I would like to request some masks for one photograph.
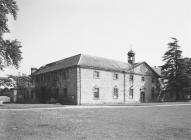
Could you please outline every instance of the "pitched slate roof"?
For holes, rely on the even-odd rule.
[[[78,66],[86,68],[92,68],[104,70],[115,71],[122,72],[126,71],[127,72],[133,68],[133,67],[131,64],[119,61],[114,60],[101,57],[85,55],[83,54],[80,54],[70,57],[54,62],[48,64],[39,68],[33,75],[36,75],[49,72],[71,67]],[[134,68],[144,63],[146,63],[151,70],[158,75],[146,62],[139,62],[141,63],[136,63],[134,64]]]
[[[130,64],[123,62],[110,59],[108,59],[100,57],[91,56],[85,55],[81,55],[80,60],[78,64],[78,65],[82,67],[95,68],[107,70],[116,71],[127,71],[131,66]]]
[[[81,54],[80,54],[70,57],[54,62],[47,64],[46,65],[41,67],[34,73],[32,74],[35,75],[36,75],[49,72],[57,70],[71,67],[76,66],[77,66],[78,63],[81,56]]]
[[[110,59],[108,59],[100,57],[91,56],[82,54],[80,54],[60,60],[52,63],[50,63],[46,65],[39,68],[33,75],[36,75],[53,71],[57,70],[71,67],[76,66],[78,66],[90,68],[94,68],[107,70],[116,71],[127,71],[131,66],[130,64],[123,62]]]

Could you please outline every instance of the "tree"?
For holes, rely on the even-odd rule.
[[[184,58],[184,62],[186,66],[185,65],[185,70],[187,75],[188,85],[187,83],[188,87],[191,87],[191,58]]]
[[[189,82],[188,82],[186,66],[184,59],[182,57],[182,51],[180,50],[180,46],[178,45],[178,41],[176,38],[172,38],[173,42],[168,43],[168,50],[164,53],[163,60],[165,63],[161,68],[163,80],[163,83],[165,87],[166,93],[168,93],[171,97],[174,96],[176,97],[176,100],[180,100],[182,97],[181,92],[183,89],[183,88],[187,86]]]
[[[17,89],[21,89],[26,88],[30,86],[31,86],[32,82],[31,77],[29,76],[24,75],[20,76],[15,76],[11,75],[10,74],[9,79],[13,79],[14,82],[15,80],[15,86]]]
[[[13,17],[15,21],[17,17],[18,7],[15,0],[0,0],[0,70],[3,70],[4,67],[11,65],[15,66],[17,68],[19,67],[19,63],[22,59],[21,53],[22,53],[20,49],[22,47],[19,41],[15,40],[12,40],[4,39],[3,36],[4,33],[10,33],[10,29],[9,31],[7,24],[8,20],[8,16],[10,13]]]

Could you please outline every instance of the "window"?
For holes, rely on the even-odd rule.
[[[154,99],[155,95],[154,96],[155,91],[154,87],[152,87],[151,92],[151,98]]]
[[[31,93],[31,99],[35,98],[34,97],[34,90],[32,90]]]
[[[115,86],[113,90],[113,97],[114,99],[118,99],[118,88]]]
[[[94,96],[95,99],[99,99],[99,88],[95,87],[93,90]]]
[[[57,88],[55,88],[55,91],[54,98],[58,98],[59,94],[59,89]]]
[[[64,97],[67,98],[68,97],[67,88],[64,88]]]
[[[98,71],[94,71],[94,78],[96,78],[96,79],[100,77],[100,73]]]
[[[113,78],[115,80],[119,79],[118,78],[118,74],[116,73],[114,73]]]
[[[68,79],[69,75],[69,72],[67,71],[63,71],[63,79]]]
[[[156,82],[155,81],[155,78],[152,78],[152,83]]]
[[[66,71],[63,71],[63,79],[66,79]]]
[[[133,81],[134,77],[134,75],[130,75],[130,81]]]
[[[47,73],[47,79],[49,82],[50,78],[50,73]]]
[[[36,79],[39,84],[40,82],[40,77],[41,76],[37,75],[37,79]]]
[[[141,77],[141,81],[145,81],[145,78],[143,77]]]
[[[133,99],[133,88],[131,87],[129,91],[129,99]]]

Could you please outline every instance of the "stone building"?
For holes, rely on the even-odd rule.
[[[48,64],[37,69],[32,70],[32,74],[33,83],[35,87],[36,96],[36,101],[44,103],[59,102],[66,104],[120,104],[133,103],[148,102],[152,102],[156,101],[159,93],[159,85],[158,78],[161,76],[145,62],[135,63],[135,53],[132,51],[128,51],[128,62],[122,62],[104,58],[91,56],[80,54],[58,61]]]

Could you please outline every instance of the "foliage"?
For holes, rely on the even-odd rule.
[[[15,87],[19,89],[27,88],[28,87],[32,85],[32,82],[31,77],[27,76],[14,76],[10,75],[9,78],[14,80],[15,82]]]
[[[22,53],[20,49],[22,47],[19,41],[15,40],[8,40],[3,38],[3,34],[5,33],[9,33],[10,31],[8,28],[7,21],[8,23],[8,15],[11,14],[16,21],[18,9],[18,7],[15,0],[0,0],[0,67],[1,71],[4,67],[11,65],[15,66],[17,68],[19,67],[19,63],[22,59],[21,53]]]
[[[3,88],[8,89],[10,89],[15,87],[16,85],[15,81],[11,78],[0,78],[0,89],[5,89]]]
[[[187,74],[188,82],[188,86],[191,87],[191,58],[184,58],[184,60],[186,67],[185,65],[185,70]]]
[[[178,41],[176,38],[172,38],[173,42],[168,43],[168,49],[165,53],[163,57],[163,61],[166,63],[161,67],[163,79],[163,84],[165,85],[165,89],[167,93],[168,93],[172,96],[175,95],[177,100],[180,100],[182,95],[181,94],[181,90],[182,92],[183,88],[187,87],[189,83],[188,81],[188,77],[186,64],[184,59],[182,57],[182,51],[180,50],[180,46],[178,45]]]

